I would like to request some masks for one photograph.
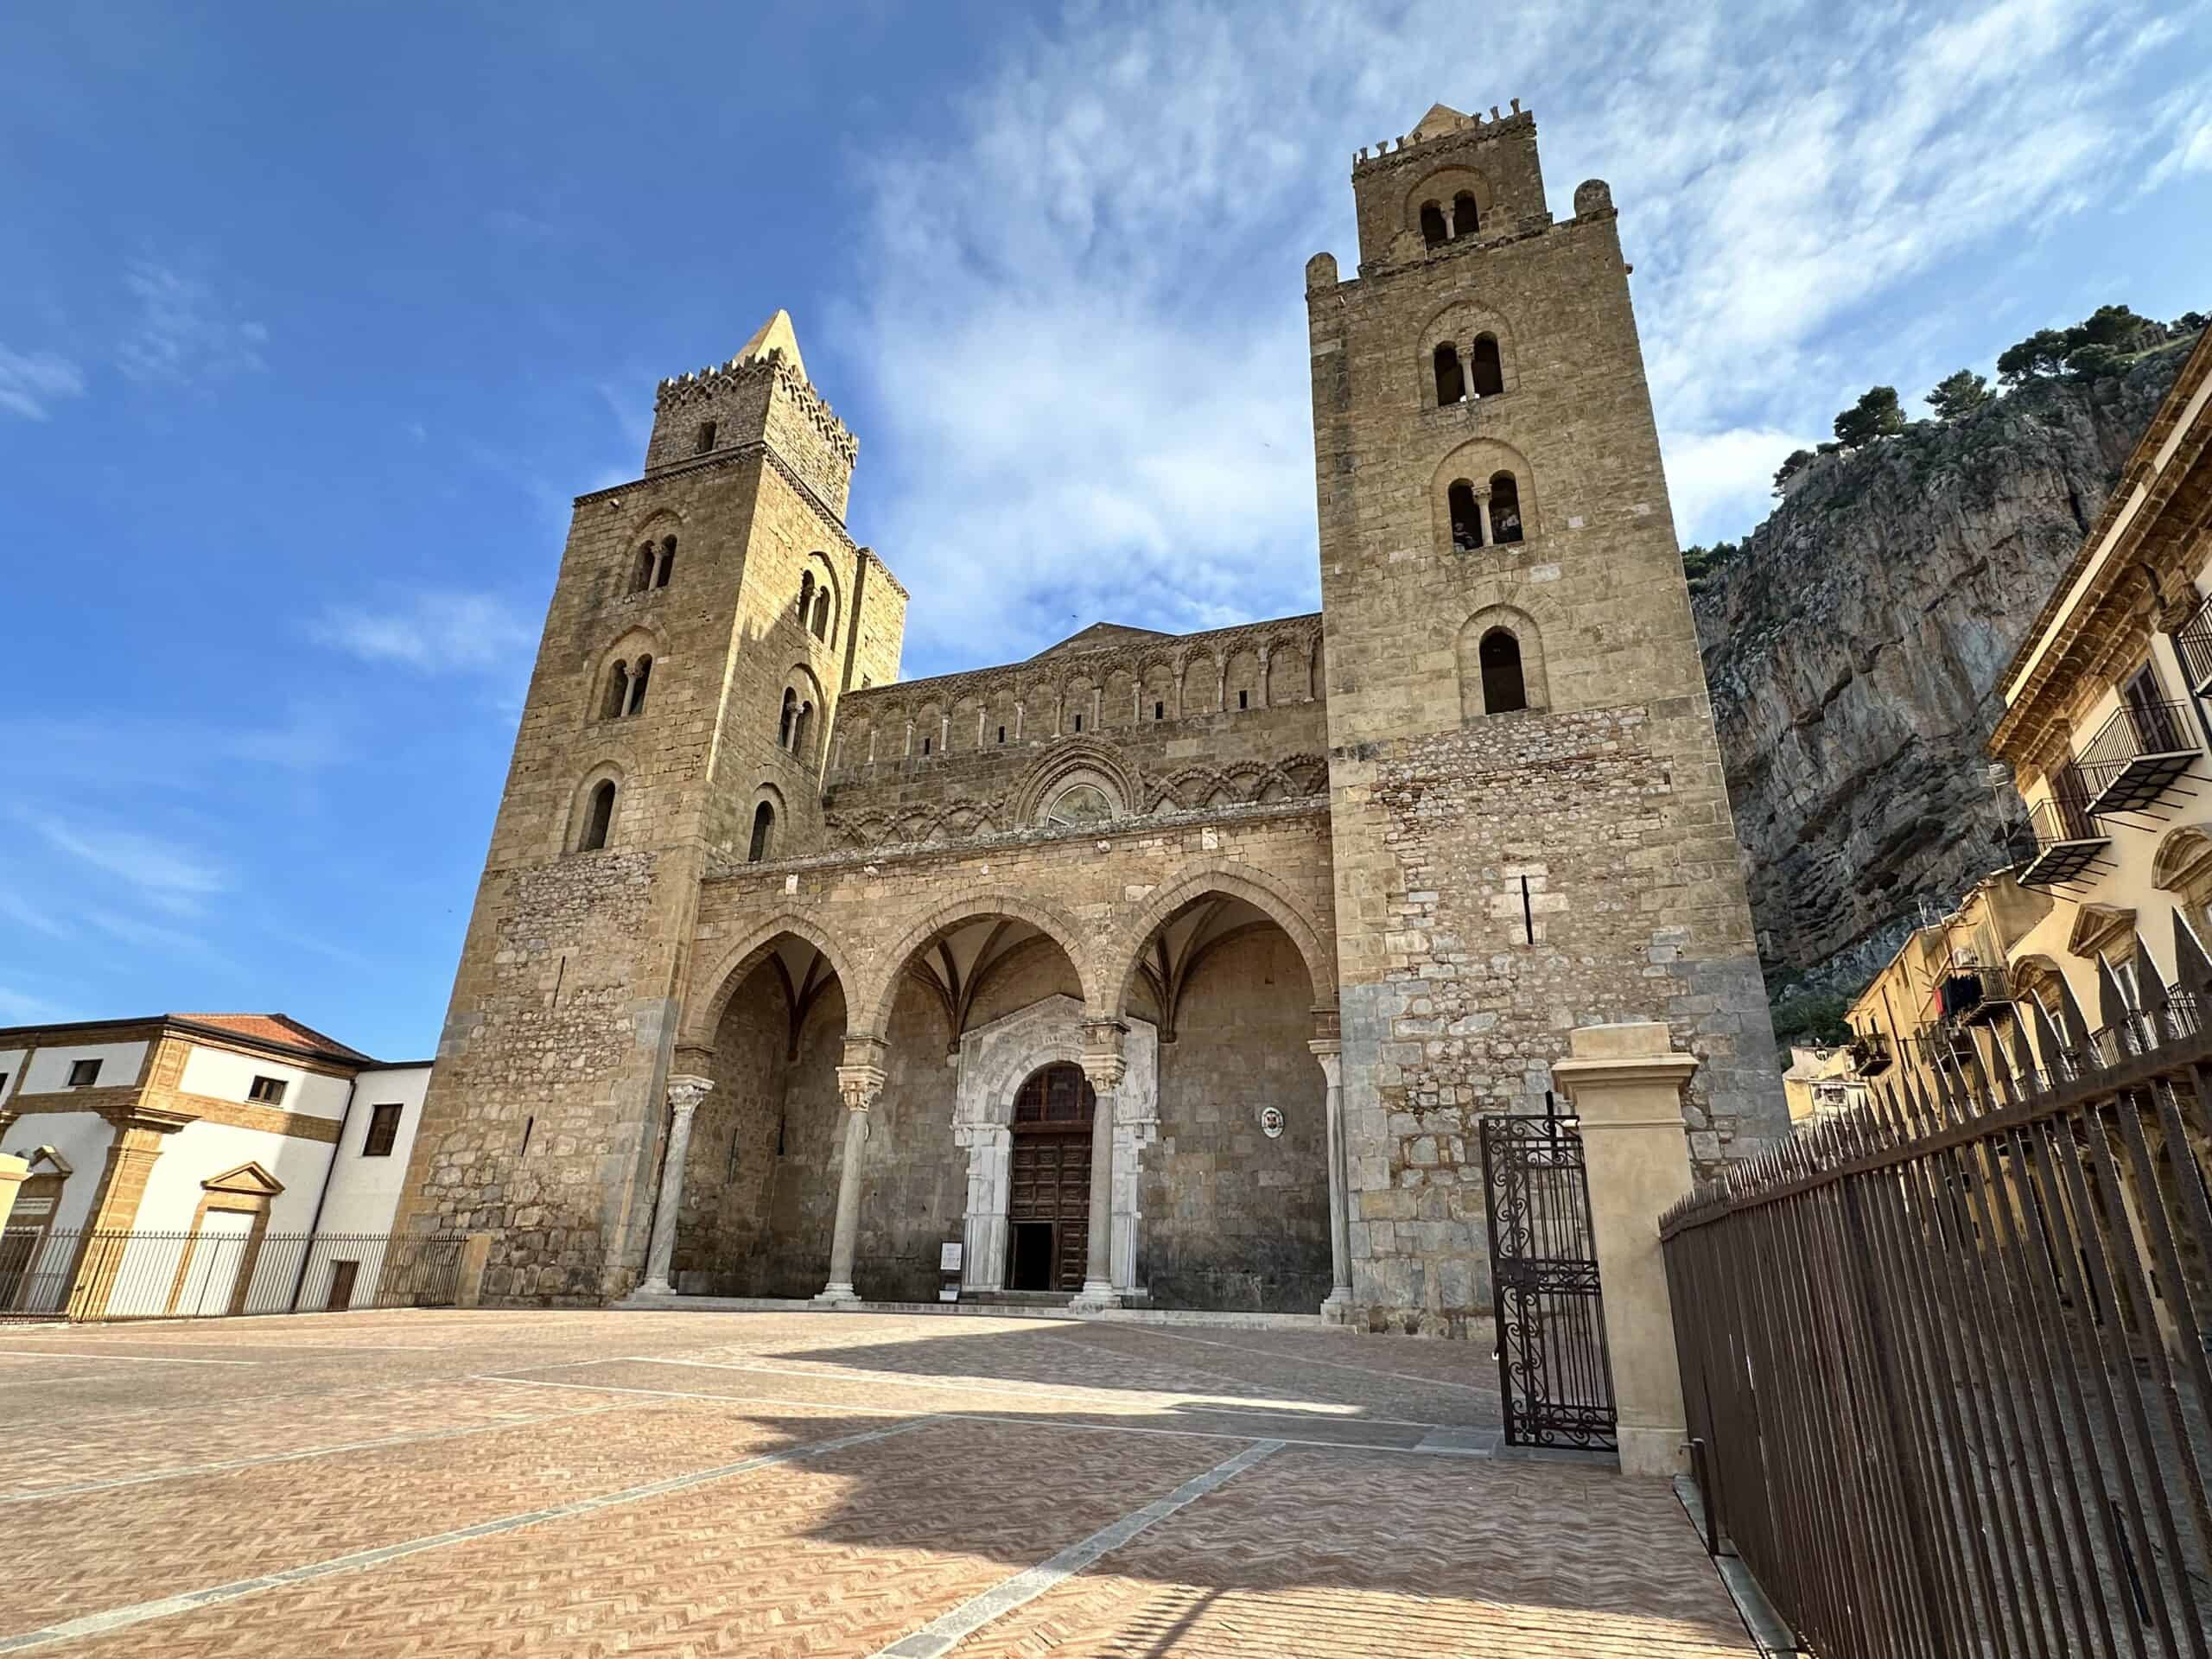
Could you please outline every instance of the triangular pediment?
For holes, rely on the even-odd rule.
[[[1036,653],[1031,661],[1058,655],[1104,649],[1148,639],[1160,639],[1172,637],[1160,631],[1103,621],[1092,625]]]
[[[806,376],[791,317],[786,310],[779,308],[753,335],[736,355],[741,361],[749,362],[772,351],[780,351],[803,379]]]
[[[204,1190],[251,1197],[273,1197],[283,1192],[283,1184],[257,1162],[250,1161],[202,1180]]]
[[[2135,931],[2136,913],[2133,909],[2086,903],[2078,909],[2069,942],[2069,951],[2083,957],[2096,957],[2115,953],[2115,948],[2124,941],[2132,941]]]

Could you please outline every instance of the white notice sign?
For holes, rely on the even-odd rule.
[[[940,1268],[942,1272],[953,1273],[962,1270],[963,1245],[957,1242],[950,1242],[941,1244]]]

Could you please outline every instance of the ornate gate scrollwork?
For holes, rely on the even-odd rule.
[[[1515,1446],[1603,1449],[1615,1446],[1616,1415],[1589,1210],[1583,1147],[1576,1119],[1555,1116],[1495,1116],[1481,1123],[1505,1441]]]

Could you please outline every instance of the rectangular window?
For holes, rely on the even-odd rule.
[[[286,1080],[265,1076],[256,1076],[250,1085],[248,1097],[252,1102],[274,1104],[282,1103],[289,1087]]]
[[[10,1074],[5,1072],[0,1072],[0,1098],[4,1098],[6,1095]]]
[[[96,1084],[102,1062],[97,1058],[75,1061],[72,1064],[68,1076],[68,1086],[73,1088]]]
[[[385,1157],[392,1154],[404,1108],[397,1103],[373,1105],[362,1149],[363,1157]]]

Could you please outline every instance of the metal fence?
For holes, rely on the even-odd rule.
[[[464,1242],[461,1238],[232,1231],[162,1232],[132,1230],[64,1231],[25,1227],[0,1232],[0,1321],[127,1320],[454,1305]]]
[[[2206,1497],[2212,1442],[2206,1337],[2212,1325],[2212,1214],[2204,1178],[2212,1136],[2212,1021],[2196,994],[2177,993],[2079,1044],[2064,1043],[2031,1001],[1933,1070],[1905,1065],[1875,1084],[1866,1109],[1815,1128],[1672,1211],[1662,1226],[1690,1428],[1716,1523],[1808,1646],[1827,1659],[1939,1655],[2206,1656],[2212,1633],[2212,1521]]]

